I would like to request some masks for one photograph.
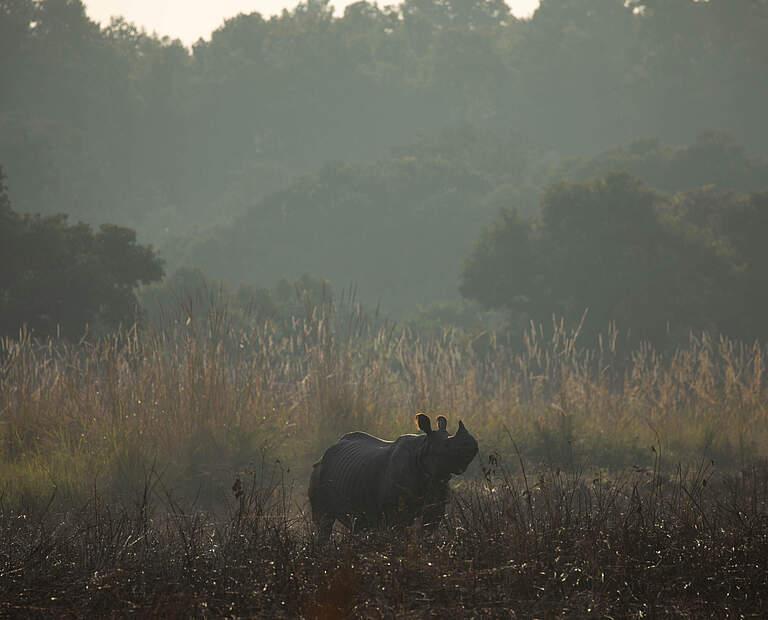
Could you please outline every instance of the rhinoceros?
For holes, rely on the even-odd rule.
[[[443,516],[449,493],[448,482],[452,474],[462,474],[478,452],[477,442],[460,420],[456,435],[448,435],[446,417],[437,417],[438,430],[432,430],[430,418],[424,414],[417,414],[416,421],[423,434],[406,434],[393,441],[383,440],[361,431],[348,433],[327,449],[321,460],[314,465],[309,487],[309,496],[317,539],[328,541],[335,519],[352,530],[409,525],[418,517],[422,517],[426,530],[432,529]]]

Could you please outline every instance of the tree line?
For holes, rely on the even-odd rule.
[[[768,98],[766,74],[768,3],[764,0],[544,0],[531,20],[515,20],[502,0],[412,0],[386,7],[359,1],[335,17],[326,0],[308,0],[270,19],[256,13],[235,16],[188,50],[180,42],[149,35],[121,18],[102,28],[88,19],[81,0],[0,0],[0,159],[11,179],[13,204],[22,212],[62,212],[97,223],[107,220],[149,231],[158,228],[184,229],[209,221],[211,203],[232,212],[290,179],[330,161],[369,161],[418,135],[465,124],[495,131],[514,131],[562,154],[588,154],[649,135],[673,144],[691,142],[702,129],[726,130],[755,152],[768,152],[763,104]]]
[[[0,163],[8,176],[2,216],[9,265],[3,285],[3,304],[22,299],[21,273],[53,296],[20,313],[5,312],[4,332],[16,333],[23,316],[43,334],[55,329],[56,286],[79,279],[95,288],[102,275],[113,300],[102,303],[71,285],[69,296],[94,309],[66,321],[68,334],[100,323],[109,328],[136,315],[135,285],[159,280],[163,271],[194,264],[215,279],[267,288],[309,272],[343,287],[356,282],[363,300],[403,316],[421,306],[421,316],[467,315],[457,302],[459,292],[481,308],[500,310],[513,330],[530,320],[547,322],[553,313],[577,322],[589,307],[587,329],[598,330],[611,320],[634,329],[638,336],[661,340],[688,329],[711,329],[747,338],[762,337],[764,259],[758,240],[764,228],[768,141],[761,102],[765,100],[768,4],[765,0],[692,1],[544,0],[531,20],[517,20],[499,0],[410,0],[388,8],[360,1],[336,17],[325,0],[309,0],[278,16],[237,15],[188,50],[180,42],[148,34],[121,18],[102,28],[90,21],[80,0],[0,0]],[[77,246],[47,259],[56,274],[46,285],[34,249]],[[108,276],[111,263],[100,251],[112,243],[132,266]],[[97,278],[60,274],[68,263],[106,271]],[[276,297],[266,307],[288,307]]]

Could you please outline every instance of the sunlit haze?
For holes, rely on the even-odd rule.
[[[212,31],[218,28],[224,20],[240,13],[258,12],[265,16],[278,14],[284,9],[291,9],[298,3],[293,0],[219,0],[215,2],[189,2],[189,0],[90,0],[85,3],[89,17],[106,26],[112,16],[121,16],[151,32],[180,39],[186,44],[192,44],[200,38],[209,38]],[[538,5],[540,0],[510,0],[509,4],[513,13],[519,17],[530,16]],[[336,0],[333,4],[338,14],[354,0]]]

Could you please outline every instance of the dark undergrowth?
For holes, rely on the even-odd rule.
[[[56,501],[24,511],[0,507],[0,614],[7,617],[295,617],[318,618],[361,617],[659,617],[766,617],[768,606],[768,463],[758,463],[737,473],[718,472],[708,460],[689,470],[661,471],[660,459],[654,469],[604,477],[601,473],[556,470],[527,475],[521,461],[514,475],[493,455],[484,465],[485,480],[461,483],[455,490],[446,521],[433,537],[423,538],[418,529],[355,535],[337,530],[328,546],[319,549],[313,543],[303,505],[283,475],[235,480],[229,500],[216,514],[176,500],[155,474],[147,476],[144,491],[131,501],[106,501],[96,494],[78,509],[63,510]]]

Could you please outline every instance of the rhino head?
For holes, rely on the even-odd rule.
[[[419,427],[426,435],[426,439],[421,448],[419,456],[420,463],[426,473],[435,477],[446,478],[453,474],[462,474],[479,451],[476,439],[467,431],[461,420],[457,431],[454,435],[449,435],[447,428],[447,421],[445,417],[439,415],[437,419],[438,429],[432,430],[430,418],[426,415],[421,413],[416,416],[416,421]]]

